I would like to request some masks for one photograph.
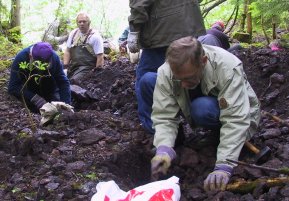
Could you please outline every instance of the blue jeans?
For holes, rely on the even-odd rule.
[[[153,134],[154,132],[151,125],[152,125],[150,117],[151,116],[152,108],[151,109],[153,98],[152,100],[154,87],[156,80],[156,76],[157,70],[165,61],[165,56],[167,47],[163,47],[161,48],[147,49],[143,49],[140,60],[138,66],[136,70],[136,80],[135,87],[138,106],[138,113],[140,121],[143,127],[149,132]],[[150,74],[151,71],[154,74]],[[144,95],[140,95],[143,93]],[[146,75],[146,77],[143,76]]]
[[[220,129],[221,125],[221,123],[219,119],[220,113],[220,111],[218,101],[216,97],[207,96],[203,96],[195,99],[191,102],[191,116],[194,122],[193,122],[196,126],[201,127],[207,128],[209,129],[216,130]]]
[[[219,120],[220,112],[218,101],[216,97],[206,96],[201,96],[203,97],[198,97],[192,100],[191,105],[191,116],[193,121],[193,124],[199,127],[202,127],[214,130],[220,130],[221,124]],[[141,113],[142,115],[142,126],[153,135],[155,131],[152,127],[151,113],[152,113],[153,96],[154,88],[156,83],[157,73],[147,73],[140,79],[140,94],[142,98],[142,109]]]

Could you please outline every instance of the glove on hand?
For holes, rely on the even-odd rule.
[[[171,162],[176,156],[176,154],[173,148],[165,146],[162,145],[157,148],[156,154],[151,161],[151,170],[152,180],[158,180],[160,176],[166,175],[169,168],[171,164]]]
[[[128,47],[131,53],[134,53],[139,52],[139,46],[138,42],[139,38],[139,32],[129,32],[127,40]]]
[[[39,109],[46,103],[48,102],[43,98],[40,96],[36,94],[31,98],[30,102],[31,100],[31,104],[32,102],[37,108],[38,109]]]
[[[228,183],[233,170],[233,167],[227,164],[217,164],[215,167],[213,172],[209,174],[204,182],[204,188],[206,191],[215,190],[219,190],[223,191],[226,189],[227,183]]]
[[[74,112],[73,109],[73,107],[68,104],[67,104],[63,102],[50,102],[52,103],[47,103],[43,105],[40,109],[41,118],[40,125],[46,125],[51,121],[63,110],[69,111],[70,112]]]

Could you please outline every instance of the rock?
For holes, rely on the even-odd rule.
[[[244,170],[249,176],[249,178],[253,178],[252,177],[255,179],[259,178],[263,176],[262,170],[258,169],[251,168],[247,167],[245,167]]]
[[[283,84],[285,82],[285,78],[284,75],[278,74],[279,73],[275,73],[271,75],[270,78],[271,84]]]
[[[280,187],[276,186],[277,187],[271,187],[268,192],[265,196],[265,200],[273,200],[277,197]]]
[[[66,163],[64,161],[60,160],[59,160],[51,166],[51,169],[55,172],[59,172],[63,170],[65,170],[66,166]]]
[[[71,89],[72,96],[78,101],[86,101],[95,100],[95,101],[99,100],[98,91],[93,89],[94,90],[88,90],[84,89],[81,87],[77,85],[72,84],[70,87]]]
[[[281,132],[279,128],[273,128],[269,129],[265,130],[265,131],[262,135],[261,133],[261,137],[265,139],[266,140],[273,138],[279,137],[281,134]]]
[[[269,105],[270,104],[277,98],[280,93],[281,92],[277,89],[274,90],[274,91],[266,95],[264,99],[264,102]]]
[[[80,172],[84,171],[84,170],[86,166],[86,164],[82,161],[75,161],[77,162],[69,163],[67,165],[66,170],[69,171],[76,172]]]
[[[286,126],[285,126],[281,128],[281,134],[284,135],[289,133],[289,128]]]
[[[58,139],[62,137],[59,132],[53,131],[44,130],[38,129],[35,134],[35,135],[37,138],[48,139]]]
[[[250,194],[245,194],[247,195],[243,195],[240,199],[240,201],[255,201],[254,197]]]
[[[282,159],[289,160],[289,144],[285,144],[287,145],[282,146],[282,148],[280,156]]]
[[[86,93],[87,91],[88,90],[84,89],[77,85],[71,84],[70,87],[72,96],[78,100],[78,101],[82,101],[89,100],[89,98]]]
[[[78,143],[81,145],[89,145],[94,144],[101,140],[105,138],[105,133],[98,129],[94,128],[86,130],[85,130],[79,133],[78,138]]]
[[[18,173],[17,173],[13,174],[13,175],[10,179],[10,181],[11,183],[16,184],[23,181],[23,176]]]
[[[283,187],[280,192],[280,194],[284,196],[285,197],[289,197],[289,186],[288,185],[284,187]]]
[[[32,145],[34,144],[35,138],[35,137],[29,134],[23,133],[19,132],[21,133],[18,133],[14,142],[15,149],[16,153],[20,155],[25,156],[30,153],[32,152]]]
[[[201,201],[205,199],[206,197],[206,196],[201,190],[197,188],[192,188],[194,189],[189,190],[188,195],[188,199],[194,201]]]
[[[251,39],[250,34],[242,32],[236,32],[233,36],[234,39],[236,39],[241,42],[247,43],[251,43]]]
[[[84,194],[85,195],[89,193],[96,185],[95,183],[90,181],[91,182],[88,182],[82,185],[81,188],[81,194]]]
[[[51,183],[51,179],[49,178],[43,178],[45,179],[41,179],[39,183],[41,185],[45,185],[49,183],[50,181]]]
[[[63,200],[66,200],[71,199],[74,195],[73,194],[73,190],[71,185],[67,185],[62,188],[62,189],[64,196],[63,194],[63,198],[66,198]]]
[[[46,188],[50,191],[56,190],[59,186],[59,183],[54,183],[52,182],[47,184],[46,183],[45,188]]]

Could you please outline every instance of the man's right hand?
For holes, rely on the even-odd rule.
[[[32,103],[36,106],[38,110],[46,103],[48,102],[43,98],[40,96],[36,94],[35,94],[30,101],[32,102],[30,103]]]
[[[135,53],[139,52],[139,32],[129,32],[127,40],[128,47],[131,53]]]
[[[166,175],[168,170],[171,165],[171,161],[176,157],[176,154],[173,148],[162,145],[157,148],[157,150],[156,154],[151,161],[151,177],[153,181],[155,181],[159,179],[161,177],[165,175]]]

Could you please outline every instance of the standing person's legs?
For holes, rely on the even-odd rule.
[[[136,81],[135,86],[136,94],[138,105],[138,113],[141,124],[143,125],[147,124],[148,113],[146,111],[147,109],[147,105],[143,106],[144,102],[143,98],[140,91],[140,81],[144,74],[149,73],[147,72],[152,72],[156,73],[158,68],[165,62],[165,55],[167,47],[163,47],[165,48],[144,49],[142,52],[140,60],[138,66],[136,70]],[[152,98],[153,89],[151,92],[151,96]],[[149,132],[152,132],[152,129],[150,129]],[[150,115],[149,118],[150,120]]]
[[[142,103],[141,106],[138,107],[139,114],[143,115],[142,116],[142,126],[148,131],[152,134],[156,133],[155,132],[153,128],[152,130],[152,122],[151,118],[153,99],[153,95],[154,89],[156,82],[157,77],[157,73],[151,72],[147,72],[149,73],[144,74],[140,80],[139,82],[140,88],[140,94]]]
[[[209,129],[216,130],[220,129],[221,125],[221,123],[219,119],[220,113],[220,111],[218,101],[216,97],[205,96],[194,99],[191,103],[191,115],[195,125],[201,127],[207,128]]]

